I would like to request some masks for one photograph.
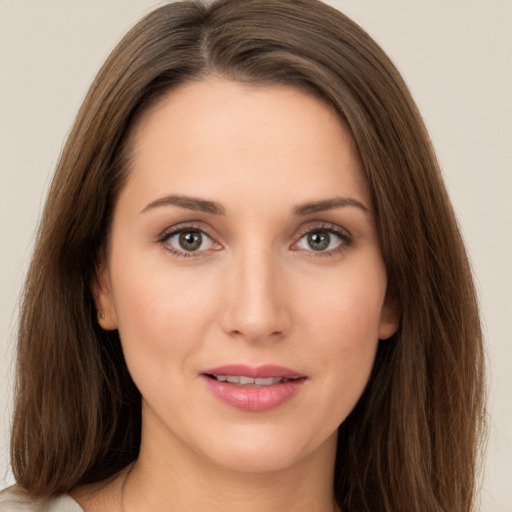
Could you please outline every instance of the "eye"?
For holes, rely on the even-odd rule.
[[[327,228],[324,227],[313,229],[304,234],[297,243],[296,248],[309,251],[330,253],[337,252],[345,244],[351,242],[348,236],[340,231],[331,227]]]
[[[185,228],[178,230],[164,236],[161,241],[165,244],[167,249],[176,254],[191,255],[190,253],[196,253],[205,251],[209,249],[214,249],[219,247],[206,233],[196,228]]]

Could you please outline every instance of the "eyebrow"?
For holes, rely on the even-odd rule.
[[[212,201],[181,195],[169,195],[164,197],[157,199],[145,206],[141,213],[144,213],[152,209],[165,206],[176,206],[194,211],[201,211],[207,213],[218,215],[224,215],[225,211],[222,205]],[[354,198],[340,197],[333,198],[314,202],[309,202],[298,205],[293,209],[293,213],[297,216],[302,216],[348,206],[358,208],[367,213],[371,213],[371,210],[362,203]]]
[[[315,202],[309,202],[298,205],[293,210],[294,214],[298,216],[302,216],[343,207],[356,207],[366,213],[371,213],[371,210],[362,203],[354,198],[342,197],[337,197]]]
[[[220,204],[210,201],[192,197],[180,195],[169,195],[155,200],[145,206],[141,213],[144,213],[152,209],[159,207],[172,205],[194,211],[199,211],[212,214],[221,215],[225,215],[225,210]]]

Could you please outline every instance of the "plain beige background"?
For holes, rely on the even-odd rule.
[[[438,154],[469,250],[477,278],[486,332],[489,366],[490,440],[481,500],[483,512],[512,511],[512,409],[510,395],[512,384],[512,3],[508,0],[331,0],[333,4],[359,22],[387,51],[405,77],[423,114]],[[0,0],[0,419],[0,487],[13,481],[8,468],[8,432],[11,408],[12,366],[18,299],[46,189],[70,125],[91,80],[106,56],[125,31],[157,2],[149,0],[90,0],[83,2],[67,0]]]

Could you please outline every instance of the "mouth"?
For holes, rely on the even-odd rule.
[[[308,376],[285,367],[273,365],[254,367],[243,365],[230,365],[207,370],[201,374],[210,389],[216,397],[226,404],[244,411],[260,412],[275,408],[292,399],[302,388]]]
[[[282,377],[256,378],[249,377],[244,375],[222,375],[206,374],[206,376],[219,382],[226,382],[240,386],[252,386],[265,387],[274,385],[279,384],[284,382],[288,382],[294,379],[290,379]]]

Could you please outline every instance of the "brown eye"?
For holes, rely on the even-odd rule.
[[[328,248],[330,243],[331,238],[329,233],[324,231],[316,231],[307,235],[307,242],[310,248],[315,251],[322,251]]]
[[[202,233],[198,231],[187,231],[183,231],[179,234],[179,238],[178,236],[180,248],[186,251],[196,251],[201,247],[203,239]]]

